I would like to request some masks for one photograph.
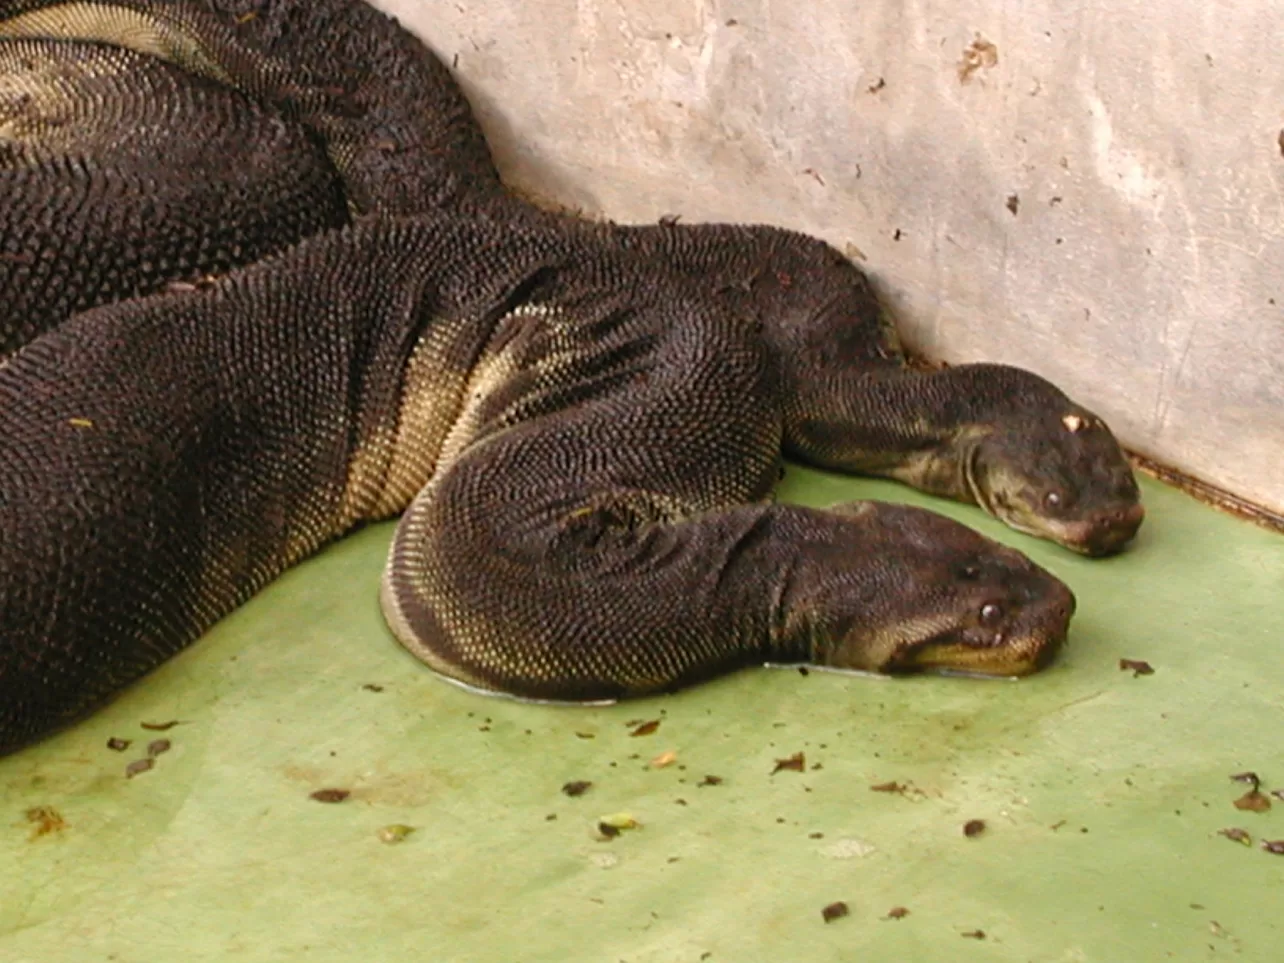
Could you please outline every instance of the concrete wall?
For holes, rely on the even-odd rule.
[[[878,282],[909,343],[946,361],[1000,360],[1036,369],[1107,418],[1127,445],[1278,511],[1284,511],[1284,72],[1279,68],[1284,6],[1267,0],[1121,0],[1117,3],[970,0],[381,0],[458,69],[511,182],[563,203],[629,221],[681,212],[686,220],[769,221],[819,234],[862,261]]]

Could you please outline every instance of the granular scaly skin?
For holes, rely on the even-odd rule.
[[[342,185],[323,151],[302,129],[226,86],[195,77],[157,60],[111,46],[57,41],[0,41],[0,292],[0,358],[77,312],[102,304],[153,293],[174,282],[193,283],[255,260],[348,219]]]
[[[233,272],[210,286],[100,306],[35,337],[0,370],[0,752],[17,747],[81,715],[188,643],[289,566],[361,522],[401,515],[382,588],[382,607],[398,640],[436,670],[462,684],[525,698],[582,701],[654,693],[764,660],[890,672],[942,668],[1015,676],[1043,667],[1062,644],[1075,602],[1068,588],[1024,557],[932,512],[869,502],[821,511],[768,503],[783,452],[838,470],[879,474],[981,505],[1015,526],[1094,554],[1119,548],[1141,521],[1135,486],[1115,440],[1097,418],[1033,373],[988,364],[913,374],[861,271],[822,241],[767,226],[591,225],[537,211],[503,191],[478,128],[444,66],[391,21],[359,2],[283,0],[16,0],[4,6],[0,35],[124,43],[194,75],[193,84],[226,83],[322,144],[358,222]],[[127,244],[139,244],[187,222],[187,214],[121,228]],[[108,212],[146,201],[147,189],[105,201]]]

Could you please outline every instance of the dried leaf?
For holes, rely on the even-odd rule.
[[[909,915],[910,915],[910,910],[903,906],[898,906],[892,908],[888,913],[886,918],[896,920],[902,919]]]
[[[316,790],[308,797],[315,801],[325,803],[340,803],[346,800],[350,795],[350,791],[345,789],[331,788]]]
[[[838,901],[825,906],[822,910],[822,918],[826,924],[849,915],[850,911],[848,905],[842,901]]]
[[[147,747],[147,751],[148,755],[154,758],[170,750],[172,746],[171,740],[165,739],[158,739],[150,742]]]
[[[126,768],[125,772],[127,778],[132,778],[135,776],[150,770],[154,767],[154,759],[150,758],[143,758],[130,763]]]
[[[705,775],[701,782],[697,784],[698,787],[711,786],[717,786],[723,783],[723,778],[715,775]]]
[[[1238,842],[1246,846],[1251,846],[1252,842],[1252,837],[1248,832],[1240,828],[1233,827],[1220,830],[1219,834],[1233,841]]]
[[[805,753],[800,751],[785,759],[776,759],[774,768],[771,773],[771,776],[783,770],[801,772],[805,770]]]
[[[1119,669],[1122,671],[1133,671],[1134,678],[1145,675],[1150,675],[1154,674],[1154,669],[1147,661],[1122,658],[1119,661]]]
[[[641,824],[630,814],[625,812],[621,812],[599,817],[598,821],[600,826],[607,826],[616,830],[629,830],[639,828]]]
[[[31,839],[35,839],[47,835],[63,831],[68,827],[64,818],[57,809],[49,806],[39,806],[28,809],[25,814],[27,821],[33,825]]]
[[[966,822],[963,827],[963,835],[970,838],[979,835],[985,831],[986,827],[984,820],[974,819]]]
[[[650,768],[664,768],[673,764],[677,759],[677,753],[672,750],[667,750],[649,761]]]
[[[369,683],[363,684],[362,689],[373,693],[382,693],[384,690],[384,686],[376,684]]]
[[[177,720],[173,720],[162,723],[157,723],[141,722],[140,725],[142,729],[153,731],[168,731],[181,723]]]
[[[1270,798],[1256,789],[1253,789],[1234,801],[1234,807],[1242,811],[1265,812],[1271,808]]]
[[[904,784],[894,781],[887,782],[870,786],[871,791],[887,793],[904,793],[908,787]]]
[[[118,752],[123,752],[132,744],[132,740],[128,740],[114,737],[108,740],[106,744],[109,749]]]
[[[1284,840],[1277,840],[1271,841],[1263,840],[1260,847],[1267,852],[1277,855],[1284,855]]]
[[[631,737],[647,736],[656,732],[660,726],[661,720],[655,719],[638,724],[630,733]]]
[[[562,788],[562,792],[570,797],[577,797],[583,795],[594,784],[590,781],[578,780],[565,783]]]
[[[963,938],[969,938],[978,940],[982,940],[986,939],[986,934],[981,929],[974,929],[976,930],[967,931],[960,934]]]
[[[383,827],[377,831],[377,838],[382,842],[389,844],[394,844],[402,842],[411,834],[415,831],[413,827],[401,824],[395,824]]]

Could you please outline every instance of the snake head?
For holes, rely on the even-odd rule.
[[[804,614],[813,664],[890,674],[920,671],[948,671],[988,676],[1025,676],[1048,665],[1063,644],[1076,603],[1069,587],[1017,551],[993,541],[956,522],[926,510],[877,502],[863,502],[835,509],[852,519],[850,533],[818,554],[823,567],[805,579],[808,598],[793,611]]]
[[[984,433],[970,446],[965,461],[966,484],[977,504],[1015,530],[1052,541],[1087,556],[1104,556],[1119,551],[1134,537],[1145,515],[1131,466],[1114,436],[1101,418],[1070,402],[1051,411],[1037,409],[1010,417]]]

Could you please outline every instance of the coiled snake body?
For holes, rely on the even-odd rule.
[[[467,104],[439,60],[392,21],[356,0],[14,0],[0,23],[0,279],[0,503],[0,751],[14,749],[83,714],[181,648],[291,565],[361,523],[401,515],[382,589],[382,606],[395,637],[441,674],[473,687],[534,699],[589,702],[671,689],[742,665],[785,660],[892,673],[930,667],[1019,675],[1046,664],[1064,638],[1075,600],[1065,585],[1021,555],[929,511],[867,501],[819,511],[770,503],[782,453],[834,470],[883,475],[979,505],[1017,528],[1095,555],[1120,549],[1142,521],[1136,485],[1116,442],[1102,421],[1035,374],[994,364],[910,372],[862,272],[822,241],[768,226],[593,225],[537,210],[505,191]]]

